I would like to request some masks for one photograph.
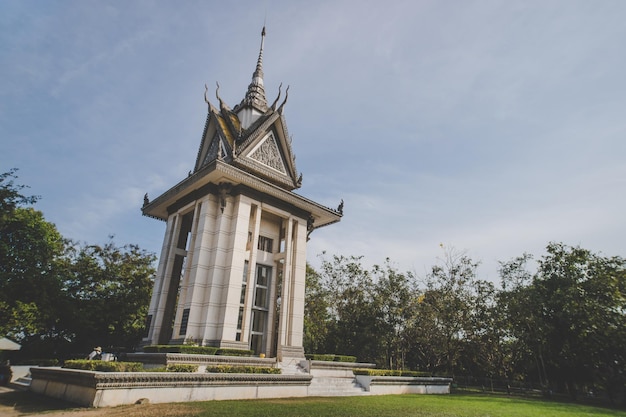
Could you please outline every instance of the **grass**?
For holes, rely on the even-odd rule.
[[[457,393],[449,395],[404,395],[320,398],[305,398],[237,401],[218,401],[172,404],[151,404],[123,406],[106,409],[77,409],[75,406],[26,392],[0,393],[0,415],[23,415],[42,414],[53,417],[61,410],[70,411],[82,410],[85,415],[96,417],[119,416],[129,417],[210,416],[234,417],[263,416],[317,417],[321,416],[362,417],[507,417],[607,417],[626,416],[626,412],[621,410],[538,399],[499,395],[468,393]]]

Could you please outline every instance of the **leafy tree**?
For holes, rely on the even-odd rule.
[[[537,297],[532,285],[533,275],[528,269],[528,264],[532,259],[531,254],[525,254],[506,262],[500,262],[500,273],[502,289],[498,295],[498,307],[502,317],[501,329],[505,336],[504,347],[508,355],[505,367],[508,375],[520,377],[539,381],[540,384],[546,391],[549,383],[545,365],[546,344],[544,322],[541,318],[541,300]]]
[[[14,169],[0,176],[0,333],[8,335],[21,342],[27,335],[43,332],[56,326],[55,306],[60,294],[61,284],[56,267],[56,262],[63,254],[65,241],[52,223],[45,221],[42,213],[29,207],[25,208],[20,205],[34,203],[37,198],[24,196],[20,191],[26,187],[15,185],[9,178],[16,178]]]
[[[542,302],[541,317],[545,324],[547,346],[550,355],[548,365],[557,382],[565,383],[574,399],[578,390],[584,384],[593,383],[596,369],[602,369],[606,371],[625,372],[623,347],[626,346],[626,341],[623,337],[626,324],[626,261],[617,257],[605,258],[578,247],[568,247],[562,244],[552,243],[547,246],[547,254],[539,263],[539,270],[533,284],[536,294]]]
[[[404,369],[406,365],[406,353],[411,349],[411,341],[407,326],[414,313],[415,293],[415,284],[413,275],[408,273],[401,273],[391,265],[391,261],[387,258],[384,266],[374,265],[372,273],[374,278],[373,293],[373,307],[375,312],[377,326],[375,338],[379,341],[377,362],[382,363],[390,369]]]
[[[67,267],[63,290],[69,307],[63,316],[65,327],[75,335],[75,344],[85,350],[95,345],[101,345],[109,347],[133,347],[140,341],[150,299],[152,284],[154,255],[146,252],[135,245],[117,246],[111,241],[104,245],[89,245],[72,248]]]
[[[477,321],[478,314],[483,314],[485,300],[482,293],[487,292],[488,284],[478,280],[476,276],[477,263],[461,252],[451,249],[444,249],[444,257],[438,265],[433,266],[430,273],[426,278],[423,293],[417,297],[417,311],[412,325],[415,341],[413,360],[418,368],[434,372],[442,372],[453,375],[462,368],[463,360],[462,356],[472,336],[484,331],[484,324]]]
[[[312,266],[307,263],[306,268],[305,306],[304,319],[304,336],[303,345],[306,352],[311,353],[326,353],[327,340],[329,333],[329,325],[331,321],[329,310],[329,296],[328,291],[322,284],[320,274],[314,270]]]
[[[626,371],[624,347],[626,340],[626,261],[619,257],[604,257],[579,247],[569,247],[560,243],[550,243],[547,247],[547,254],[538,261],[539,268],[528,286],[520,282],[510,288],[504,296],[507,305],[512,334],[533,353],[540,376],[545,384],[555,388],[566,387],[574,399],[582,387],[598,386],[607,389],[610,395],[617,389],[623,390]],[[528,276],[519,270],[521,263],[511,263],[508,272],[511,276]]]
[[[329,331],[326,343],[327,352],[357,356],[360,361],[375,361],[377,357],[376,321],[376,313],[372,295],[373,285],[371,275],[361,264],[361,257],[355,257],[333,256],[332,260],[323,259],[320,273],[322,285],[326,288],[328,296],[328,309],[330,316]]]
[[[28,187],[24,185],[15,185],[14,180],[18,178],[16,174],[17,169],[13,168],[7,172],[0,174],[0,228],[10,218],[17,207],[33,204],[40,198],[36,196],[26,196],[21,193],[22,190]]]
[[[465,330],[465,336],[462,342],[463,348],[459,369],[468,375],[501,379],[508,379],[505,366],[506,352],[502,347],[506,342],[506,337],[502,330],[503,323],[496,302],[497,292],[492,282],[481,280],[475,280],[472,285],[471,291],[468,296],[466,302],[470,312]]]
[[[139,339],[150,296],[154,256],[132,244],[118,248],[111,242],[103,246],[94,245],[81,247],[62,237],[53,224],[46,221],[41,212],[23,205],[35,203],[37,198],[22,195],[23,186],[14,184],[16,169],[0,175],[0,334],[8,335],[22,344],[20,355],[34,357],[62,356],[70,352],[86,351],[95,343],[107,346],[133,346]]]

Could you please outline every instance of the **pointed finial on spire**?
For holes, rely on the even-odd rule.
[[[265,26],[264,25],[262,31],[261,36],[262,36],[259,55],[255,71],[253,75],[253,78],[257,76],[261,77],[261,81],[263,77],[262,63],[264,44],[264,39],[266,34],[265,30]]]
[[[267,102],[264,89],[262,62],[263,57],[264,41],[266,33],[265,27],[264,25],[261,34],[262,38],[261,41],[260,50],[255,70],[252,77],[252,82],[248,85],[248,90],[245,97],[240,105],[246,105],[253,106],[262,111],[267,110]]]

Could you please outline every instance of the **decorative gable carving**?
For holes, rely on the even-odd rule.
[[[216,133],[213,138],[205,158],[203,162],[203,165],[208,163],[212,161],[217,158],[218,154],[218,150],[220,146],[220,142],[219,135]]]
[[[271,132],[250,152],[249,157],[254,160],[287,176],[287,173],[282,156],[273,134]]]

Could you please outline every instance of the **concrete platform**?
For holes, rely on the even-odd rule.
[[[303,361],[299,363],[273,363],[282,369],[283,374],[240,374],[196,372],[192,373],[152,372],[99,372],[51,367],[31,367],[32,380],[30,391],[89,407],[106,407],[143,402],[159,403],[174,402],[324,396],[347,396],[401,394],[450,394],[451,378],[355,376],[353,372],[354,368],[374,368],[374,364]],[[203,358],[203,368],[216,359]],[[259,365],[269,365],[271,360],[255,361]],[[176,362],[187,362],[177,356]]]

